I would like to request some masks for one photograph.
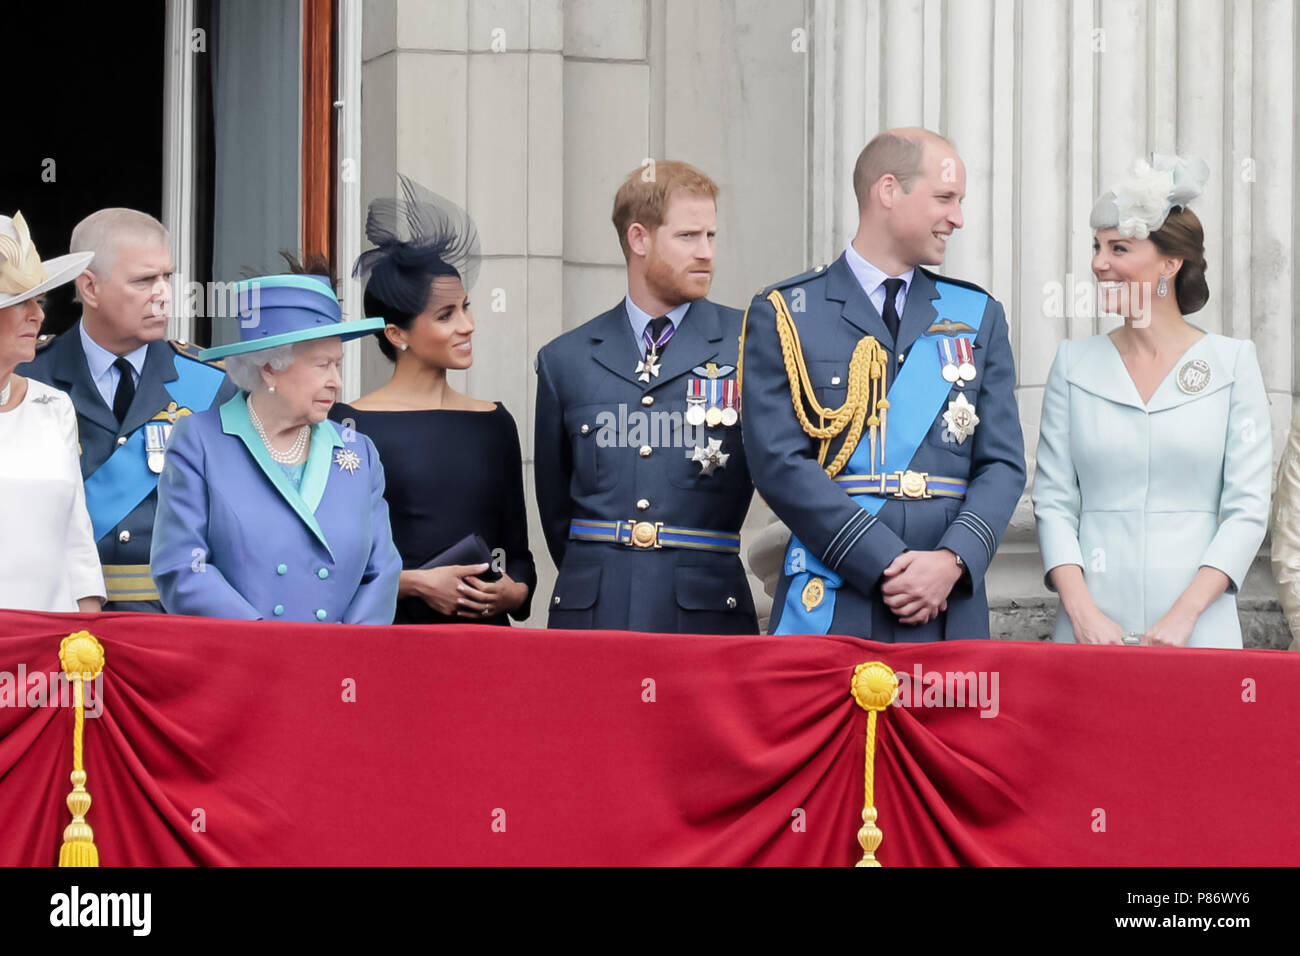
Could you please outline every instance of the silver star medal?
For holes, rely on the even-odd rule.
[[[696,446],[691,461],[701,464],[701,475],[711,476],[718,467],[726,467],[730,454],[721,451],[721,439],[708,439],[707,447]]]
[[[348,449],[339,449],[335,454],[334,462],[341,470],[350,474],[354,473],[360,466],[361,462],[359,456],[354,452]]]
[[[639,381],[647,383],[651,380],[651,376],[657,377],[660,373],[660,365],[656,360],[658,355],[652,350],[646,354],[644,359],[638,362],[636,369]]]
[[[959,393],[957,399],[949,402],[948,407],[942,417],[947,427],[943,436],[946,441],[954,441],[959,444],[963,443],[966,438],[972,435],[980,420],[976,413],[975,406],[968,401],[963,393]]]

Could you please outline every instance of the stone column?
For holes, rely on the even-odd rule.
[[[1154,151],[1195,153],[1210,163],[1212,179],[1194,207],[1205,226],[1211,302],[1191,320],[1209,331],[1255,340],[1270,397],[1275,459],[1283,447],[1300,378],[1300,344],[1293,330],[1296,219],[1294,209],[1295,155],[1294,6],[1281,0],[1224,4],[1213,0],[1108,0],[1056,3],[974,0],[945,4],[922,0],[811,0],[811,16],[819,43],[812,65],[811,242],[841,243],[856,223],[850,177],[855,154],[873,133],[892,125],[926,125],[954,139],[967,164],[966,227],[951,243],[943,271],[984,284],[1007,308],[1017,364],[1019,401],[1032,474],[1042,389],[1058,343],[1065,337],[1082,337],[1113,329],[1118,320],[1086,314],[1047,315],[1049,282],[1070,294],[1089,285],[1092,236],[1086,220],[1096,195],[1126,173],[1133,158]],[[1010,636],[1044,636],[1054,601],[1042,586],[1031,508],[1025,494],[988,576],[995,628]],[[1286,646],[1273,603],[1266,542],[1240,599],[1248,642]]]

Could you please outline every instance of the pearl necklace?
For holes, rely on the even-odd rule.
[[[12,375],[1,390],[0,388],[0,407],[7,405],[10,399],[12,382]]]
[[[291,448],[284,452],[277,451],[271,444],[263,425],[253,406],[251,400],[247,404],[250,419],[273,461],[285,465],[292,465],[299,464],[305,453],[310,437],[310,425],[304,425],[300,428],[297,436]]]

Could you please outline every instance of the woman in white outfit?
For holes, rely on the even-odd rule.
[[[88,265],[93,253],[72,254],[41,262],[20,212],[11,219],[0,215],[0,522],[6,546],[0,550],[0,608],[52,611],[100,611],[105,595],[104,580],[84,496],[84,488],[79,467],[76,413],[69,396],[40,382],[12,374],[16,365],[33,360],[44,315],[40,297],[47,291],[73,279]]]
[[[1102,310],[1125,318],[1115,332],[1061,343],[1045,389],[1033,497],[1047,585],[1061,595],[1055,639],[1067,642],[1241,648],[1242,641],[1235,596],[1265,536],[1271,484],[1271,435],[1268,403],[1253,343],[1204,332],[1184,319],[1208,301],[1202,227],[1186,203],[1199,194],[1209,170],[1200,160],[1158,155],[1097,201],[1089,223],[1095,231],[1093,270],[1100,287]]]

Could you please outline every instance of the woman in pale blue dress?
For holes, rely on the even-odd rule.
[[[1061,595],[1055,639],[1067,642],[1241,648],[1242,640],[1235,598],[1265,535],[1271,485],[1271,433],[1268,403],[1253,343],[1205,332],[1185,319],[1208,301],[1202,227],[1186,203],[1199,194],[1209,172],[1200,160],[1158,156],[1097,201],[1090,220],[1095,233],[1093,270],[1099,284],[1102,311],[1123,316],[1124,325],[1108,334],[1061,343],[1045,389],[1033,498],[1047,585]]]

